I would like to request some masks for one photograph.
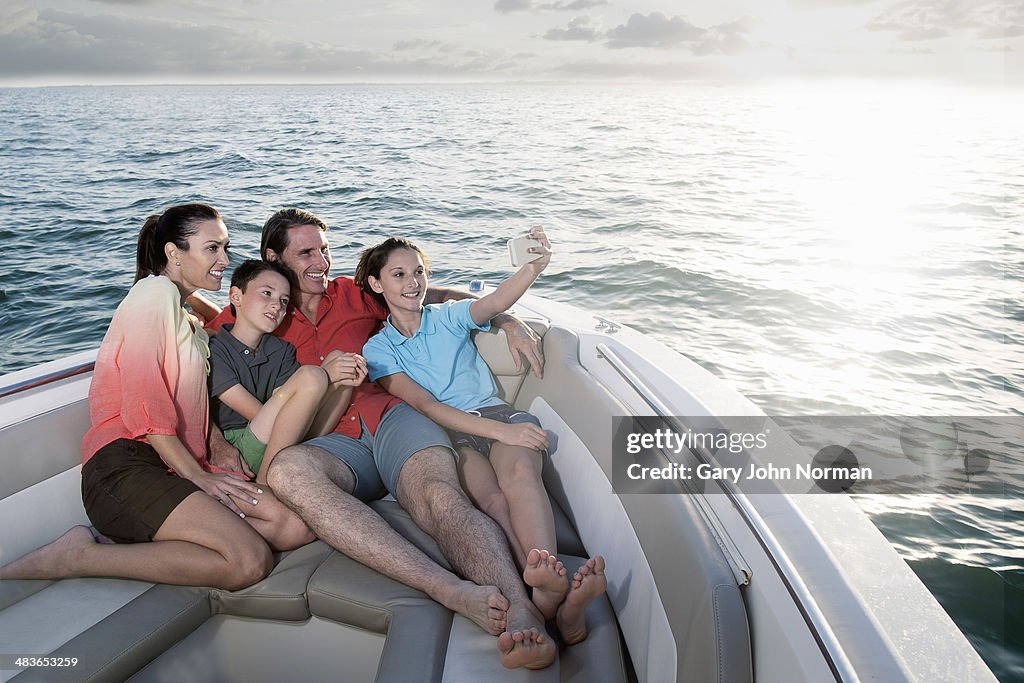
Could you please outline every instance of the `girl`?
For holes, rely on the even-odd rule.
[[[469,336],[472,329],[488,330],[490,319],[516,302],[551,261],[550,244],[543,229],[535,226],[527,235],[538,243],[528,251],[541,256],[526,264],[485,297],[424,306],[429,262],[422,250],[407,239],[393,238],[363,252],[355,276],[356,282],[391,311],[383,330],[369,340],[362,351],[368,365],[368,377],[449,430],[459,455],[459,470],[468,495],[504,529],[526,584],[533,587],[533,600],[547,620],[555,617],[567,643],[577,642],[586,636],[582,606],[604,590],[603,559],[599,556],[589,560],[574,577],[571,591],[564,566],[556,558],[554,519],[541,476],[543,461],[542,452],[550,443],[536,416],[514,409],[500,399],[495,381]]]

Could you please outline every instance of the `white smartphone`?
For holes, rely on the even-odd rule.
[[[508,240],[507,244],[511,265],[517,267],[535,260],[541,257],[541,253],[530,253],[528,249],[534,247],[539,246],[540,242],[525,236]]]

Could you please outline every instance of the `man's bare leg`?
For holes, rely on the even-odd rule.
[[[432,447],[414,453],[402,468],[395,497],[419,526],[436,540],[445,556],[460,574],[478,583],[495,585],[509,601],[507,631],[500,636],[498,645],[502,663],[507,667],[543,668],[551,664],[556,652],[554,643],[544,628],[544,619],[529,597],[511,555],[503,532],[493,520],[474,507],[460,486],[452,452],[446,448]]]
[[[268,474],[269,483],[280,500],[297,512],[316,535],[337,550],[387,576],[425,593],[446,607],[468,618],[494,636],[506,630],[506,612],[508,602],[493,584],[479,585],[463,580],[439,566],[397,532],[373,510],[350,494],[356,482],[349,467],[321,448],[304,444],[284,449],[275,458]]]

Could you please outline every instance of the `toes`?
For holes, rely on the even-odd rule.
[[[510,605],[509,601],[499,592],[495,592],[488,596],[487,603],[489,607],[503,611],[507,611]]]

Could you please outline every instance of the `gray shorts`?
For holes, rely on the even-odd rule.
[[[308,440],[306,444],[322,448],[346,464],[355,476],[355,486],[352,495],[366,503],[396,491],[400,472],[405,463],[415,452],[437,445],[452,450],[451,443],[445,430],[407,404],[401,403],[388,410],[383,417],[375,434],[371,434],[364,423],[359,439],[333,433]]]

